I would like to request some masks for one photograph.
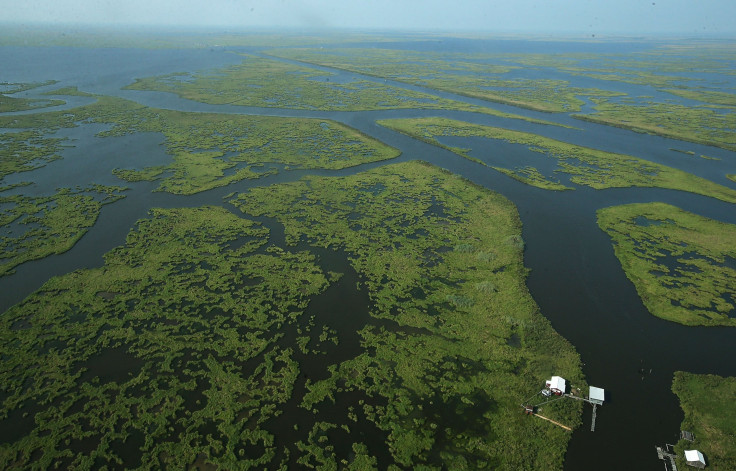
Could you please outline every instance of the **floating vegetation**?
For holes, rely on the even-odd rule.
[[[335,418],[329,424],[317,422],[298,447],[309,454],[299,462],[331,469],[357,464],[351,449],[340,449],[335,443],[346,443],[378,459],[378,468],[402,467],[436,469],[457,466],[461,469],[537,469],[561,466],[566,435],[560,428],[524,420],[518,409],[518,399],[538,386],[538,380],[553,371],[565,371],[583,385],[577,355],[540,314],[524,285],[519,216],[506,199],[427,164],[411,162],[393,165],[345,178],[307,177],[298,182],[251,189],[232,201],[247,214],[275,216],[284,226],[287,243],[305,243],[346,251],[370,297],[372,319],[360,332],[362,350],[353,357],[328,366],[328,376],[308,383],[300,404],[306,411]],[[344,422],[350,430],[371,422],[382,441],[367,442],[339,429]],[[580,424],[579,404],[565,404],[556,412],[565,423]],[[508,339],[517,334],[525,348],[509,347]],[[511,311],[518,320],[512,324],[506,318]]]
[[[27,261],[39,259],[49,255],[62,253],[70,249],[87,231],[96,221],[102,206],[123,198],[122,192],[125,188],[95,185],[85,189],[61,189],[54,196],[32,197],[19,195],[5,196],[0,195],[0,276],[10,274],[15,267]]]
[[[720,470],[729,470],[736,469],[736,438],[733,433],[736,428],[736,410],[733,406],[733,399],[736,395],[736,378],[676,371],[674,377],[672,390],[677,396],[685,416],[682,425],[682,430],[690,431],[694,436],[694,441],[680,440],[675,447],[678,469],[687,469],[683,458],[685,449],[697,449],[705,455],[708,467]]]
[[[559,141],[534,134],[487,126],[443,118],[434,117],[428,118],[379,120],[379,124],[410,136],[447,149],[459,155],[487,166],[488,164],[468,155],[468,150],[445,146],[438,141],[438,137],[448,136],[477,137],[502,140],[509,143],[525,145],[531,150],[558,159],[559,167],[556,172],[570,174],[570,182],[598,189],[617,187],[654,187],[680,190],[708,196],[729,202],[736,202],[736,190],[715,183],[680,170],[628,155],[612,153]],[[536,176],[534,170],[526,169],[518,169],[513,172],[516,178],[528,184],[548,189],[567,189],[559,184]],[[512,171],[499,169],[508,175]]]
[[[63,140],[46,137],[47,133],[63,127],[74,127],[86,122],[111,124],[113,128],[99,133],[100,137],[121,135],[139,132],[161,132],[164,136],[167,150],[172,156],[172,163],[166,166],[140,169],[117,169],[116,175],[129,181],[161,179],[160,190],[178,194],[191,194],[250,178],[256,178],[275,173],[275,168],[260,169],[265,164],[281,164],[296,169],[340,169],[360,164],[394,158],[399,155],[399,151],[340,123],[315,119],[245,116],[183,112],[148,108],[120,98],[100,97],[96,103],[78,108],[57,112],[0,118],[0,127],[24,130],[0,134],[0,143],[8,143],[0,151],[7,160],[0,161],[0,175],[36,168],[46,162],[57,158]]]
[[[717,325],[736,326],[736,300],[733,289],[736,283],[736,226],[723,223],[687,212],[663,203],[649,203],[618,206],[598,210],[598,224],[612,238],[616,255],[620,261],[627,276],[635,286],[644,304],[653,315],[686,325]]]

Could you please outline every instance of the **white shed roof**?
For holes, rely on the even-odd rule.
[[[558,376],[554,376],[548,381],[547,382],[547,386],[551,389],[557,389],[561,391],[565,391],[566,387],[566,382],[564,378]]]
[[[687,462],[699,462],[705,464],[705,460],[703,455],[700,451],[696,450],[685,450],[685,457]]]
[[[605,390],[601,388],[590,386],[589,391],[589,399],[592,400],[603,402],[605,398]]]

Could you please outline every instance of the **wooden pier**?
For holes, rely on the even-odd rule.
[[[553,420],[542,416],[537,413],[537,407],[562,399],[569,398],[589,403],[593,406],[591,426],[591,432],[595,431],[597,412],[597,406],[602,405],[605,399],[605,393],[604,389],[590,386],[590,393],[586,396],[573,394],[576,390],[580,395],[580,389],[572,387],[571,393],[564,393],[565,380],[559,377],[553,377],[552,380],[547,382],[547,389],[542,389],[520,404],[526,414],[536,416],[544,420],[546,420],[567,430],[572,431],[571,428]],[[537,404],[533,404],[532,400],[540,394],[544,397],[541,402]],[[563,385],[558,388],[553,388],[549,385],[556,380]]]
[[[597,416],[597,407],[600,403],[585,397],[576,396],[571,394],[564,394],[564,396],[569,398],[578,400],[589,403],[593,406],[592,417],[591,428],[591,432],[595,431],[596,420]]]
[[[674,453],[674,445],[666,444],[664,448],[657,446],[656,448],[658,459],[663,460],[665,464],[665,469],[671,471],[677,471],[676,462],[676,456]]]
[[[592,418],[591,427],[591,432],[594,432],[595,430],[596,419],[597,413],[597,404],[593,404]]]

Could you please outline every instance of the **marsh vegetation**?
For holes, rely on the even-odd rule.
[[[142,466],[188,467],[194,463],[229,468],[281,467],[295,465],[363,469],[425,466],[428,470],[446,467],[514,469],[561,465],[568,433],[547,423],[529,420],[519,413],[518,400],[554,370],[584,386],[578,356],[539,313],[524,284],[517,211],[506,199],[423,163],[406,163],[344,178],[310,178],[299,182],[254,189],[231,200],[247,214],[240,218],[220,207],[155,210],[130,233],[125,245],[105,255],[105,266],[53,278],[38,291],[8,311],[0,320],[6,396],[0,424],[14,433],[3,437],[3,466],[59,467]],[[325,271],[310,246],[345,252],[370,298],[369,315],[358,329],[358,351],[339,362],[335,353],[356,331],[326,324],[324,315],[303,316],[309,302],[342,277]],[[269,239],[270,230],[252,217],[267,214],[284,226],[286,247]],[[547,412],[573,426],[580,423],[579,405],[571,401]],[[282,430],[292,430],[293,442],[279,440]]]
[[[644,304],[653,315],[687,325],[736,325],[736,300],[733,289],[736,284],[736,226],[705,218],[662,203],[647,203],[611,207],[598,210],[598,225],[612,237],[615,252],[627,276],[634,284]]]

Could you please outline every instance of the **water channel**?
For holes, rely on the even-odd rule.
[[[7,81],[61,80],[56,85],[25,93],[29,95],[62,86],[78,86],[80,90],[123,97],[151,107],[189,111],[313,117],[340,121],[401,150],[401,156],[391,161],[363,165],[343,170],[287,171],[190,196],[153,192],[156,183],[131,183],[124,199],[103,207],[96,225],[68,252],[19,266],[13,275],[0,278],[0,312],[23,299],[51,277],[79,269],[103,265],[102,254],[123,243],[126,235],[151,207],[190,207],[208,204],[223,205],[224,195],[257,186],[296,180],[306,175],[349,175],[392,162],[420,159],[447,169],[509,198],[517,207],[523,223],[526,266],[531,269],[527,287],[554,328],[577,348],[584,362],[584,371],[589,383],[607,389],[607,403],[599,409],[596,432],[589,432],[590,408],[585,408],[584,425],[574,432],[566,455],[565,470],[620,469],[636,464],[639,469],[660,467],[653,446],[676,441],[683,415],[670,388],[674,370],[736,376],[734,331],[727,328],[686,327],[650,316],[615,258],[609,237],[596,226],[595,211],[600,208],[624,203],[662,201],[704,216],[736,224],[735,206],[691,193],[657,189],[636,188],[597,190],[579,187],[575,191],[553,192],[531,187],[437,147],[420,142],[377,125],[376,119],[428,116],[440,116],[525,131],[609,151],[625,153],[681,169],[734,188],[725,177],[726,170],[736,168],[736,153],[579,121],[562,114],[544,114],[432,91],[439,96],[569,125],[577,129],[541,125],[475,113],[423,110],[398,110],[359,112],[326,112],[201,104],[166,93],[120,90],[138,77],[181,71],[196,71],[240,62],[237,55],[214,51],[171,51],[22,48],[0,48],[0,63],[11,64],[0,78]],[[108,172],[134,155],[133,165],[155,165],[168,160],[158,135],[137,135],[103,139],[92,136],[97,129],[85,126],[65,131],[76,147],[66,149],[62,158],[37,171],[16,177],[20,180],[35,180],[38,193],[94,175],[94,183],[122,184]],[[476,143],[465,146],[492,162],[501,162],[503,147]],[[707,160],[673,152],[672,148],[690,150],[722,160]],[[517,159],[539,157],[529,151],[504,149]],[[422,89],[393,82],[399,87]]]

